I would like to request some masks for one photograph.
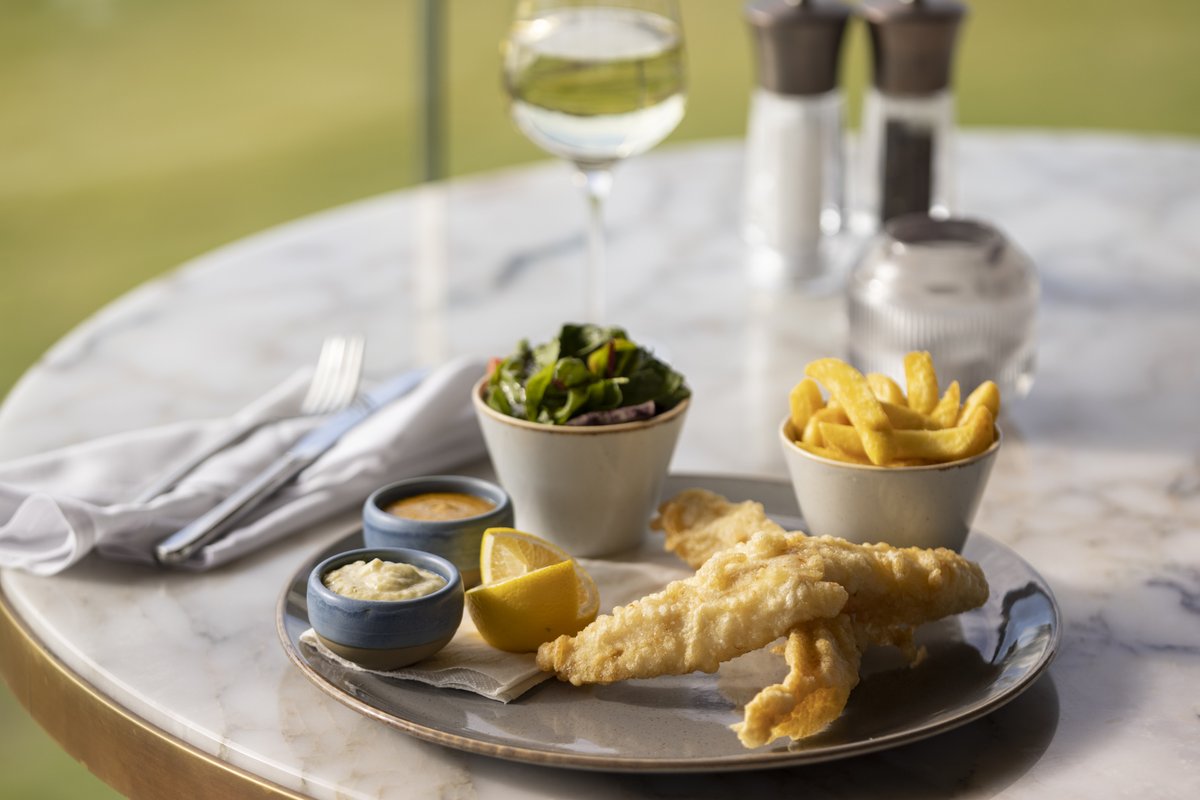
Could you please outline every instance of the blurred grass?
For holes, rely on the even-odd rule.
[[[6,0],[0,7],[0,179],[0,396],[53,341],[105,303],[194,255],[276,223],[364,196],[402,187],[414,181],[416,3],[410,0]],[[1200,27],[1200,5],[1190,0],[975,0],[963,39],[957,76],[960,121],[965,125],[1069,127],[1200,135],[1199,84],[1192,41]],[[499,47],[513,3],[447,0],[446,167],[456,175],[544,157],[509,125],[498,79]],[[740,17],[741,0],[683,0],[691,83],[687,118],[671,140],[742,135],[752,75],[749,45]],[[54,746],[4,692],[0,692],[0,798],[89,798],[113,795]],[[868,72],[864,32],[856,25],[844,62],[851,122]]]

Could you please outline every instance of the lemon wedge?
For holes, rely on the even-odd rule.
[[[508,528],[495,528],[485,532],[481,546],[481,575],[484,582],[466,593],[466,606],[481,636],[494,647],[511,652],[532,652],[541,644],[562,635],[572,635],[594,620],[598,612],[599,596],[595,582],[566,552],[535,536]]]
[[[491,583],[522,575],[543,567],[571,560],[571,556],[560,548],[536,536],[510,528],[493,527],[486,530],[482,538],[480,562],[481,577],[484,583]]]

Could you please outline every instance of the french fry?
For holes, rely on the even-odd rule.
[[[820,434],[819,425],[820,421],[815,414],[810,419],[800,437],[799,442],[812,447],[820,447],[824,444]]]
[[[998,418],[1000,409],[1000,395],[998,387],[994,382],[989,380],[982,383],[969,394],[958,415],[957,424],[962,425],[966,422],[975,408],[981,406],[988,408],[994,419]]]
[[[912,351],[905,356],[904,363],[908,403],[909,407],[928,415],[938,403],[938,387],[936,375],[930,354],[925,351]]]
[[[828,405],[826,407],[818,410],[810,418],[801,435],[801,442],[816,446],[823,446],[824,442],[820,435],[819,424],[823,422],[829,422],[847,425],[851,423],[842,408]]]
[[[891,438],[893,432],[860,431],[851,425],[823,422],[818,423],[823,446],[839,451],[850,457],[861,458],[876,466],[886,466],[892,464],[891,455],[886,456],[887,460],[878,464],[870,454],[875,453],[891,453],[893,449]]]
[[[789,395],[789,404],[790,418],[793,429],[798,433],[803,431],[811,415],[824,406],[824,402],[819,387],[811,378],[805,378],[794,386]]]
[[[960,389],[958,381],[952,381],[934,409],[930,412],[929,417],[940,428],[949,428],[956,425],[959,417]]]
[[[895,445],[892,430],[887,431],[860,431],[860,436],[869,459],[876,465],[883,466],[892,462],[895,458]]]
[[[853,456],[845,453],[838,450],[817,445],[812,445],[802,442],[797,442],[797,445],[803,449],[815,455],[832,460],[863,465],[870,465],[869,460],[864,457]]]
[[[864,376],[850,365],[838,359],[826,358],[811,362],[806,366],[805,374],[824,385],[845,411],[852,425],[858,432],[867,455],[871,462],[878,465],[886,464],[893,458],[892,425]]]
[[[838,359],[826,358],[810,362],[805,369],[806,375],[823,384],[846,413],[856,428],[877,431],[886,431],[891,429],[890,423],[862,374],[848,364]]]
[[[996,438],[995,417],[987,406],[980,406],[972,410],[963,426],[973,430],[974,436],[963,458],[968,458],[984,452],[992,445]]]
[[[908,403],[903,391],[897,383],[890,377],[881,373],[867,373],[866,378],[872,391],[879,400],[884,403],[891,403],[897,406],[907,407]]]
[[[863,441],[858,431],[853,426],[825,422],[819,423],[820,433],[825,447],[836,450],[847,455],[867,459],[868,457]]]
[[[962,460],[983,453],[996,439],[995,421],[1000,409],[999,389],[993,381],[985,381],[962,402],[960,383],[952,380],[939,399],[936,373],[929,352],[915,351],[904,356],[907,396],[895,381],[879,372],[864,375],[847,363],[835,358],[818,359],[805,366],[805,379],[793,389],[789,399],[793,412],[787,434],[802,448],[814,454],[843,461],[891,467],[921,466]],[[817,405],[822,391],[816,384],[822,384],[829,395],[822,405]],[[808,415],[802,428],[793,422]]]
[[[940,425],[930,416],[924,415],[906,406],[896,404],[886,401],[881,401],[881,405],[895,430],[931,430],[946,426]]]
[[[925,459],[936,462],[944,462],[964,459],[983,452],[990,446],[994,438],[994,420],[986,406],[978,406],[964,424],[950,428],[930,431],[902,430],[893,433],[896,459]]]

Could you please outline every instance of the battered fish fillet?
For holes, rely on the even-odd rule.
[[[862,654],[872,646],[889,645],[897,647],[908,656],[913,667],[924,658],[924,650],[917,652],[913,640],[916,625],[887,625],[856,621],[854,614],[843,613],[831,620],[817,620],[803,624],[792,630],[782,651],[791,670],[783,683],[767,687],[758,693],[744,708],[744,722],[731,726],[744,746],[751,748],[761,746],[783,737],[799,739],[821,731],[840,716],[852,690],[858,684]]]
[[[897,626],[915,624],[980,604],[988,594],[980,568],[948,550],[897,549],[886,545],[857,545],[828,537],[809,537],[770,529],[757,532],[747,541],[716,553],[692,577],[669,584],[665,589],[601,616],[573,637],[561,636],[538,650],[538,666],[578,685],[716,669],[721,662],[762,647],[809,620],[828,619],[844,612],[865,629],[886,632]]]
[[[767,687],[761,691],[745,706],[743,722],[731,726],[745,747],[754,748],[785,736],[798,740],[819,732],[840,716],[852,690],[859,682],[859,668],[864,647],[848,615],[842,614],[830,620],[816,620],[804,623],[791,632],[783,650],[790,671],[783,683]]]
[[[715,553],[745,541],[760,530],[784,531],[780,526],[768,518],[761,503],[750,501],[734,504],[721,496],[703,489],[688,489],[660,506],[658,515],[651,521],[651,528],[665,532],[665,550],[674,553],[696,570]]]
[[[897,548],[884,544],[861,545],[830,537],[809,537],[802,532],[786,532],[766,516],[763,506],[753,500],[734,504],[717,494],[701,489],[688,489],[661,505],[655,524],[666,533],[665,549],[674,552],[690,565],[699,566],[716,553],[763,530],[778,532],[789,538],[792,552],[809,552],[831,560],[824,578],[840,583],[851,594],[845,611],[855,614],[857,623],[871,630],[871,639],[890,642],[898,633],[887,628],[916,625],[981,605],[987,598],[987,582],[978,566],[947,549]],[[824,542],[819,548],[812,542]]]
[[[690,489],[663,505],[656,523],[667,535],[666,547],[699,568],[695,575],[599,618],[574,637],[562,637],[539,648],[538,666],[578,685],[716,669],[719,663],[763,646],[786,632],[788,639],[783,651],[790,670],[783,683],[767,687],[746,705],[743,722],[733,726],[744,746],[757,747],[781,737],[802,738],[820,731],[840,715],[857,680],[862,655],[870,646],[886,644],[900,647],[914,663],[921,657],[912,643],[917,625],[982,605],[989,593],[981,568],[951,551],[854,544],[838,539],[786,532],[767,518],[761,503],[732,503],[710,492]]]
[[[721,662],[763,647],[807,620],[835,616],[845,605],[849,596],[843,587],[822,577],[824,562],[791,550],[789,537],[780,531],[763,531],[749,541],[725,550],[710,558],[692,577],[670,583],[664,589],[597,618],[573,637],[562,636],[539,647],[537,665],[576,685],[703,671],[714,672]]]

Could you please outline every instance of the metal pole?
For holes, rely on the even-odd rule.
[[[444,19],[441,0],[420,0],[418,34],[421,38],[416,49],[419,54],[417,89],[421,118],[417,126],[418,133],[417,154],[418,174],[422,182],[437,180],[443,176],[443,128],[441,90]]]

